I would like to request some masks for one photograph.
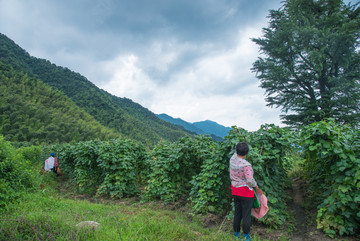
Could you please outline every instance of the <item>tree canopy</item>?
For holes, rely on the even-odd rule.
[[[347,123],[357,127],[360,119],[360,61],[360,10],[359,3],[346,5],[342,0],[286,0],[280,10],[271,10],[269,16],[269,26],[263,29],[263,37],[252,39],[260,48],[261,55],[253,64],[253,70],[261,82],[260,86],[265,89],[267,106],[281,107],[283,114],[281,116],[283,122],[291,126],[297,126],[311,123],[328,118],[334,118],[341,123]]]

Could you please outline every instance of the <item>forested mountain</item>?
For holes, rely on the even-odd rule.
[[[187,130],[193,132],[197,134],[204,134],[206,133],[202,130],[193,125],[193,124],[183,120],[180,118],[174,118],[164,113],[160,114],[157,114],[157,116],[161,119],[171,123],[177,125],[184,127]]]
[[[194,122],[193,125],[202,130],[206,133],[210,133],[217,136],[223,137],[227,136],[229,132],[231,129],[230,127],[226,127],[215,122],[214,121],[206,120],[207,121]]]
[[[7,66],[11,66],[12,70],[6,70],[12,72],[12,78],[18,78],[22,75],[37,79],[50,86],[54,91],[61,92],[80,108],[91,116],[105,127],[113,129],[113,132],[126,137],[151,144],[155,144],[162,140],[166,140],[173,141],[189,133],[185,129],[171,124],[158,118],[154,113],[129,99],[116,97],[97,87],[80,74],[74,72],[67,68],[57,66],[46,60],[30,56],[27,52],[17,45],[10,39],[0,33],[0,63]],[[1,98],[4,98],[4,94],[2,89]],[[16,129],[12,129],[13,134],[16,134]],[[5,100],[1,100],[1,103],[6,104]],[[8,136],[6,130],[3,136]],[[12,84],[12,82],[7,82],[7,84]],[[2,104],[2,112],[4,107]],[[17,96],[21,99],[23,97]]]
[[[62,93],[53,89],[39,80],[35,78],[14,70],[11,66],[0,63],[0,91],[1,95],[0,102],[0,111],[1,115],[0,120],[0,134],[4,135],[6,139],[15,142],[48,143],[57,143],[77,141],[92,139],[108,139],[122,136],[114,130],[103,126],[90,115],[76,105],[67,97]]]
[[[179,125],[190,131],[197,133],[195,134],[205,135],[209,135],[214,139],[218,141],[221,141],[224,137],[228,135],[228,133],[231,129],[230,127],[226,127],[219,124],[213,121],[209,121],[209,120],[191,123],[185,121],[179,118],[174,118],[166,114],[158,114],[157,116],[161,119],[162,119],[176,125]]]

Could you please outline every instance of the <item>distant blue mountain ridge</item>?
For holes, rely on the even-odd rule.
[[[179,118],[174,118],[166,114],[157,114],[157,116],[161,119],[169,122],[173,124],[181,126],[185,129],[189,131],[193,132],[197,134],[208,135],[212,136],[215,140],[222,140],[226,135],[227,137],[228,133],[231,129],[230,127],[226,127],[215,122],[209,120],[191,123],[185,121]]]

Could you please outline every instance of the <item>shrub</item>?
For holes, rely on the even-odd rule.
[[[7,206],[9,202],[13,202],[21,195],[21,191],[32,188],[35,184],[38,176],[32,163],[23,156],[23,152],[29,154],[32,153],[37,153],[37,148],[33,147],[27,148],[25,152],[24,149],[16,149],[12,146],[10,142],[5,141],[3,136],[0,136],[0,208],[3,208]]]

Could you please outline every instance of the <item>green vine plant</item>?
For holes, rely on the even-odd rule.
[[[309,187],[308,193],[313,199],[318,211],[317,218],[317,222],[318,228],[322,229],[331,236],[337,233],[341,235],[352,235],[359,231],[360,224],[360,159],[359,130],[352,129],[348,126],[337,125],[333,120],[329,120],[311,124],[302,129],[301,133],[304,151],[306,156],[305,169],[306,176]]]

